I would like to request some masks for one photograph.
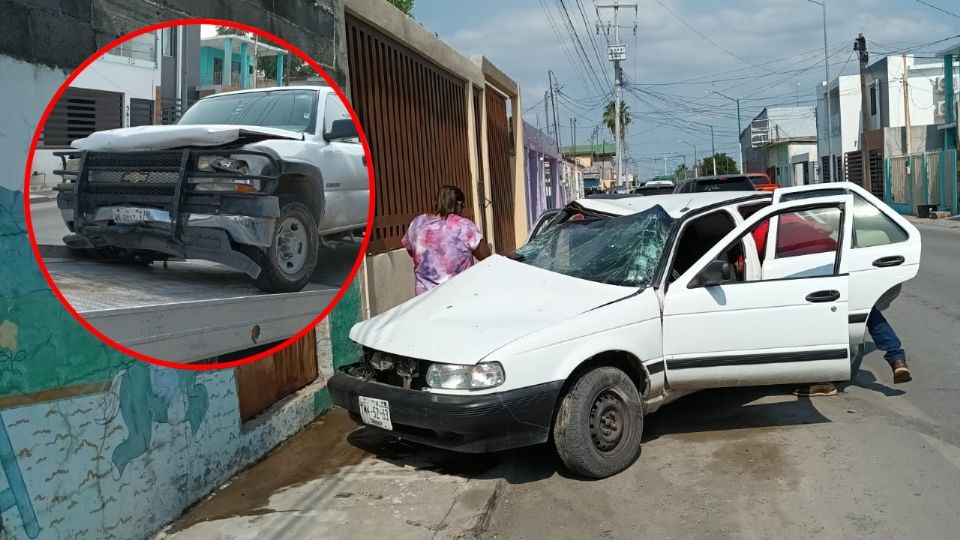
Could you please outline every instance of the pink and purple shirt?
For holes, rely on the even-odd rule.
[[[472,221],[455,214],[450,214],[445,218],[423,214],[413,219],[402,240],[403,245],[413,257],[417,296],[433,288],[473,265],[474,259],[473,251],[477,248],[482,238],[482,233]]]

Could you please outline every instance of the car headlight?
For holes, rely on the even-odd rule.
[[[505,376],[502,365],[498,362],[485,362],[475,365],[460,365],[435,363],[430,365],[426,373],[426,384],[432,388],[453,389],[480,389],[496,387],[504,382]]]
[[[248,174],[250,169],[248,163],[244,160],[221,156],[213,155],[203,155],[198,157],[197,164],[197,169],[201,171],[210,172],[227,172],[243,174]]]

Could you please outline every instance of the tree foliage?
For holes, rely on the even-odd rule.
[[[389,0],[391,4],[392,4],[403,12],[408,15],[412,15],[412,11],[414,4],[414,0]]]
[[[616,133],[615,122],[616,113],[615,112],[616,106],[615,101],[610,100],[604,109],[602,119],[612,135]],[[621,137],[626,134],[627,127],[631,120],[629,113],[629,107],[625,104],[621,103],[621,108],[620,113],[621,119]]]
[[[686,164],[680,163],[676,168],[674,172],[675,177],[679,180],[685,179],[687,175],[688,169]]]
[[[735,174],[739,172],[735,160],[725,153],[717,153],[712,156],[705,156],[698,165],[700,169],[699,171],[700,175],[713,175],[713,158],[716,157],[716,174],[720,175],[729,174]]]

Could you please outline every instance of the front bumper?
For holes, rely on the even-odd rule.
[[[348,410],[353,420],[360,421],[358,396],[362,396],[389,401],[393,434],[403,439],[440,448],[469,453],[484,453],[544,443],[549,439],[554,409],[563,381],[556,381],[498,393],[474,395],[457,395],[437,394],[419,390],[409,390],[381,383],[362,380],[343,373],[337,373],[327,382],[334,404]]]
[[[264,249],[270,247],[279,210],[279,200],[273,193],[277,186],[277,177],[236,173],[215,173],[194,171],[199,154],[254,155],[269,161],[267,167],[272,175],[278,170],[278,161],[264,153],[235,149],[187,150],[120,153],[98,152],[66,152],[58,154],[64,159],[64,170],[56,172],[68,180],[56,187],[58,207],[72,234],[63,239],[67,245],[76,248],[114,248],[151,251],[170,256],[210,260],[236,268],[256,278],[262,270],[240,246]],[[254,193],[226,192],[199,192],[191,188],[189,181],[199,175],[228,181],[239,177],[261,181],[262,191]],[[66,157],[80,156],[79,171],[66,171]],[[125,214],[139,216],[132,222],[119,220]]]

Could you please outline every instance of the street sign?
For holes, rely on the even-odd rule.
[[[626,61],[626,46],[619,45],[621,46],[610,46],[608,49],[608,57],[610,61]]]

